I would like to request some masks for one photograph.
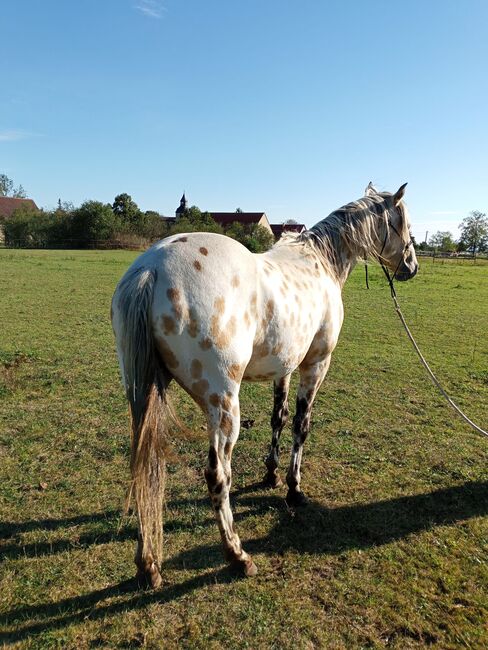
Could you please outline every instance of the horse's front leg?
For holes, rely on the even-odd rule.
[[[250,557],[243,549],[238,535],[234,528],[233,517],[230,505],[229,495],[231,484],[231,461],[232,451],[239,434],[240,418],[238,393],[222,392],[211,395],[212,404],[208,404],[207,417],[207,423],[210,443],[207,466],[205,473],[209,493],[223,544],[224,555],[231,565],[246,576],[254,576],[257,572],[256,566]]]
[[[291,375],[287,375],[274,383],[274,405],[271,420],[272,434],[272,438],[270,450],[265,462],[267,468],[267,472],[264,478],[264,485],[268,487],[275,488],[283,484],[278,472],[279,456],[280,449],[279,444],[280,436],[285,425],[289,414],[288,403],[288,395]]]
[[[300,469],[304,442],[309,434],[312,405],[316,394],[326,374],[330,364],[330,355],[324,359],[312,365],[300,368],[300,382],[297,394],[296,413],[293,420],[293,444],[290,463],[286,478],[288,489],[286,500],[290,506],[299,506],[306,504],[306,498],[300,488],[301,475]]]

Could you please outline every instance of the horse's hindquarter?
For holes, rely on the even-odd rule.
[[[256,257],[237,242],[227,237],[210,233],[191,233],[168,238],[148,251],[144,263],[156,270],[157,275],[152,308],[152,321],[156,344],[165,363],[172,374],[199,402],[205,401],[207,394],[227,389],[229,382],[239,383],[251,354],[255,330],[255,320],[252,316],[256,302]]]

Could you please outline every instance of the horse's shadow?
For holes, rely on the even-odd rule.
[[[472,482],[417,495],[398,497],[393,499],[364,504],[329,508],[316,501],[309,501],[306,507],[294,510],[288,509],[282,497],[272,494],[258,495],[248,495],[246,490],[236,495],[239,507],[235,518],[237,522],[272,510],[277,514],[275,524],[264,537],[244,540],[243,545],[250,553],[272,555],[292,551],[319,555],[326,554],[333,555],[354,549],[362,550],[408,537],[408,535],[479,516],[488,515],[488,482]],[[183,552],[167,562],[173,566],[206,566],[200,562],[214,547],[198,546]]]
[[[277,555],[289,551],[311,554],[337,554],[350,549],[364,549],[385,544],[440,525],[447,525],[488,513],[488,482],[471,482],[457,486],[438,490],[428,493],[357,505],[329,508],[312,500],[306,508],[294,511],[288,509],[281,496],[269,493],[257,494],[247,488],[236,492],[235,496],[238,506],[236,520],[244,520],[272,510],[276,522],[265,537],[244,541],[246,549],[255,554]],[[0,643],[15,642],[50,629],[61,628],[87,618],[98,619],[124,611],[140,609],[151,603],[163,603],[173,601],[212,582],[229,582],[236,579],[222,564],[219,543],[209,545],[199,545],[167,560],[164,564],[170,569],[191,568],[200,572],[197,576],[154,592],[140,592],[133,580],[124,581],[109,587],[56,602],[22,607],[11,610],[0,616],[0,625],[6,630],[0,633]],[[0,529],[0,536],[13,538],[17,533],[37,528],[53,528],[79,523],[99,525],[101,520],[115,518],[118,513],[109,512],[60,520],[30,521],[15,525],[12,531],[6,523]],[[105,542],[106,536],[95,533],[83,536],[85,546]],[[189,527],[186,523],[170,519],[165,529]],[[25,556],[24,552],[16,551],[14,542],[8,546],[8,557]],[[133,524],[124,529],[122,539],[136,535]],[[66,542],[62,541],[50,548],[53,553],[63,550]],[[185,504],[183,500],[169,504],[170,508]],[[208,517],[203,524],[213,526],[213,518]],[[110,539],[121,539],[113,534]]]

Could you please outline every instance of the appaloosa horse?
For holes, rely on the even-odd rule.
[[[300,377],[293,428],[291,460],[286,477],[288,505],[297,506],[306,501],[300,487],[300,468],[303,446],[309,430],[313,400],[327,372],[343,321],[341,290],[357,259],[375,258],[391,269],[398,280],[408,280],[416,274],[418,266],[410,235],[406,208],[402,200],[406,183],[394,194],[376,191],[370,183],[363,198],[341,208],[300,235],[286,235],[265,254],[253,254],[233,239],[212,233],[193,233],[171,236],[154,245],[134,262],[117,286],[112,303],[112,319],[120,365],[132,419],[131,489],[138,511],[138,547],[135,559],[140,580],[155,588],[161,584],[160,565],[162,558],[162,505],[165,473],[164,460],[169,414],[165,394],[172,378],[188,392],[205,414],[210,445],[205,476],[227,559],[247,576],[257,573],[251,557],[244,551],[234,525],[229,501],[232,450],[238,437],[240,425],[239,390],[242,381],[274,381],[271,449],[266,461],[266,484],[277,487],[281,482],[278,472],[279,438],[288,416],[288,393],[291,373],[298,368]]]

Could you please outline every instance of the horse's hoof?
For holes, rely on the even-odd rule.
[[[137,582],[139,586],[144,589],[155,589],[159,588],[162,584],[162,578],[159,570],[155,562],[146,570],[138,570],[136,577]]]
[[[252,577],[256,575],[258,571],[256,565],[250,557],[246,560],[232,560],[231,567],[233,571],[245,577]]]
[[[288,490],[286,498],[286,502],[289,507],[302,507],[308,505],[308,500],[302,491],[293,490]]]
[[[283,485],[283,482],[279,474],[275,473],[267,473],[263,480],[263,487],[273,489],[277,488]]]

